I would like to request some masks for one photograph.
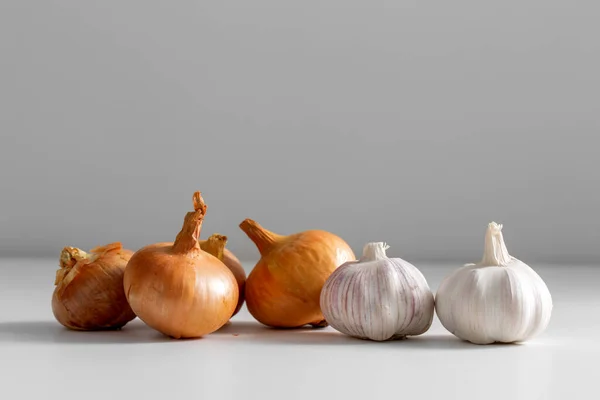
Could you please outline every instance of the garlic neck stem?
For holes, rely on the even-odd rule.
[[[512,258],[508,252],[502,234],[502,225],[493,222],[488,225],[485,237],[485,243],[483,259],[480,264],[487,266],[505,266],[511,262]]]
[[[264,255],[268,253],[276,241],[280,239],[281,236],[267,230],[260,225],[252,219],[245,219],[239,226],[242,231],[254,242],[258,249],[260,254]]]
[[[363,262],[374,261],[388,258],[386,254],[386,250],[390,247],[383,242],[372,242],[366,244],[363,249],[363,253],[360,261]]]

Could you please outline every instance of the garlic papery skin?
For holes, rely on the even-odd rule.
[[[485,246],[483,260],[476,264],[468,264],[455,271],[443,280],[436,294],[436,312],[443,326],[457,337],[476,344],[504,343],[523,342],[543,332],[549,323],[553,306],[551,295],[542,278],[529,266],[509,254],[505,245],[502,233],[502,225],[492,222],[488,226],[485,238]]]
[[[381,241],[365,244],[362,257],[357,261],[346,262],[334,271],[327,280],[322,289],[320,299],[320,306],[326,321],[335,329],[349,336],[377,341],[382,341],[423,334],[431,326],[434,313],[434,297],[423,274],[413,265],[399,258],[387,258],[386,253],[387,245]]]

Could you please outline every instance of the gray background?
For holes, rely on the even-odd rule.
[[[505,224],[505,238],[512,254],[531,262],[594,263],[600,257],[598,138],[600,123],[600,3],[591,0],[417,1],[340,0],[131,1],[1,0],[0,5],[0,256],[57,256],[64,244],[86,248],[118,239],[131,248],[175,238],[195,190],[203,191],[209,208],[203,237],[215,231],[229,235],[229,247],[245,260],[258,257],[253,245],[236,226],[248,216],[280,234],[320,227],[342,235],[358,253],[365,241],[386,241],[393,246],[389,253],[410,260],[473,262],[481,257],[485,225],[492,219]]]

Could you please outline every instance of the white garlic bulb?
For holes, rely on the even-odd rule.
[[[493,222],[488,225],[485,240],[485,249],[482,261],[476,264],[468,264],[455,271],[443,280],[436,294],[436,312],[443,326],[459,338],[478,344],[522,342],[542,332],[549,323],[553,306],[550,293],[545,283],[535,271],[519,260],[509,255],[502,234],[502,226]]]
[[[337,268],[327,280],[321,292],[320,303],[321,309],[326,321],[335,329],[350,336],[378,341],[403,338],[410,335],[419,335],[427,331],[431,325],[434,313],[434,297],[422,273],[410,263],[399,258],[387,258],[385,250],[390,247],[381,242],[365,244],[362,257],[357,261],[350,261]]]

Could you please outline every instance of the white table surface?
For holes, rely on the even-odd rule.
[[[286,331],[268,329],[254,321],[244,308],[232,321],[218,332],[197,340],[176,340],[165,338],[136,319],[119,332],[76,332],[65,329],[53,319],[50,302],[57,262],[53,259],[1,259],[0,269],[0,399],[176,399],[191,396],[196,399],[307,399],[311,398],[362,399],[390,398],[481,399],[599,399],[600,369],[600,266],[561,267],[532,265],[548,284],[554,299],[553,319],[545,333],[526,344],[477,346],[460,341],[445,331],[436,318],[432,327],[426,334],[403,341],[378,343],[348,338],[330,328]],[[459,265],[417,265],[427,278],[433,290],[437,288],[443,276]]]

